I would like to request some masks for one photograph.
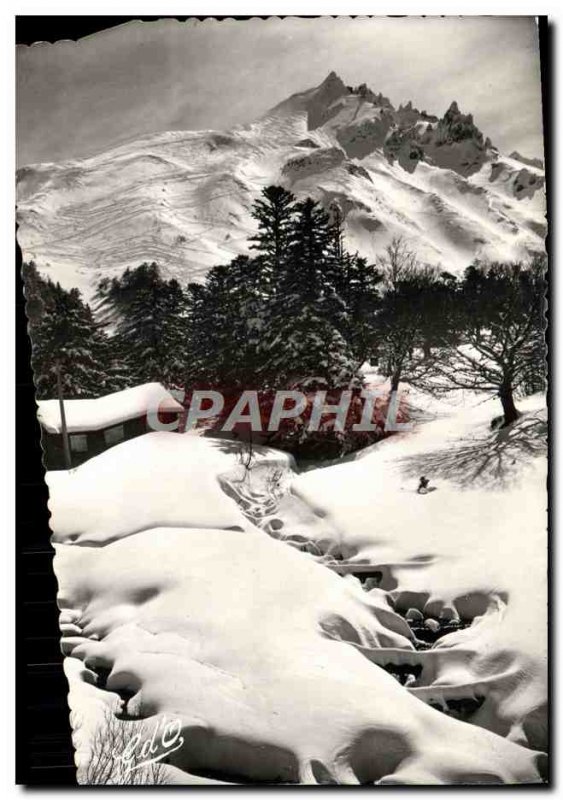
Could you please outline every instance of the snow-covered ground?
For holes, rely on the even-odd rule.
[[[479,695],[487,698],[473,721],[512,739],[545,747],[546,702],[547,582],[546,410],[544,397],[536,396],[519,403],[523,417],[510,428],[491,432],[490,423],[495,410],[492,402],[474,398],[474,405],[421,425],[412,433],[400,434],[387,440],[353,462],[308,473],[295,479],[293,490],[309,504],[321,509],[340,534],[341,549],[348,561],[377,564],[385,575],[381,586],[389,591],[398,609],[414,607],[435,618],[480,617],[470,627],[442,640],[433,651],[417,653],[415,659],[424,669],[414,693],[428,701]],[[437,490],[423,497],[415,492],[420,475],[428,476]]]
[[[170,782],[393,783],[532,783],[540,781],[546,743],[546,510],[545,397],[535,396],[519,403],[522,419],[506,430],[493,431],[494,402],[470,394],[437,404],[412,394],[419,421],[412,432],[401,433],[338,465],[297,474],[288,455],[258,447],[256,466],[247,475],[239,457],[240,444],[203,437],[157,432],[120,444],[70,472],[48,473],[61,625],[79,767],[87,763],[90,739],[106,703],[119,709],[125,726],[163,716],[181,721],[184,745],[168,757]],[[459,617],[470,624],[423,651],[404,617],[410,608],[444,626]],[[354,576],[340,577],[334,570],[341,563],[370,564],[382,574],[380,584],[367,592]],[[478,699],[483,702],[465,722],[447,715],[447,703]],[[389,666],[417,668],[415,678],[404,686],[389,673]],[[427,474],[436,490],[424,496],[415,493],[419,477]]]
[[[89,300],[100,277],[118,274],[126,267],[156,260],[166,275],[184,282],[201,279],[210,268],[248,250],[248,238],[256,229],[250,213],[252,205],[267,184],[282,184],[300,196],[313,196],[326,206],[337,201],[344,215],[347,247],[373,260],[396,235],[405,236],[420,258],[455,272],[463,269],[476,258],[515,260],[544,249],[546,221],[543,168],[515,154],[504,158],[488,143],[474,137],[451,144],[436,144],[437,124],[409,105],[394,109],[385,98],[350,94],[338,76],[330,75],[320,86],[290,98],[254,122],[230,131],[168,132],[146,136],[90,158],[22,167],[18,172],[18,237],[25,259],[34,260],[41,271],[67,288],[79,287]],[[401,126],[400,146],[391,146],[391,134]],[[422,149],[425,154],[421,162],[416,154]]]

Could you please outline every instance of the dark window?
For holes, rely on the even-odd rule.
[[[87,434],[72,434],[70,437],[70,446],[72,451],[79,453],[84,453],[88,451],[88,443]]]
[[[123,424],[122,424],[109,428],[104,431],[105,444],[109,446],[114,445],[124,440],[124,428]]]

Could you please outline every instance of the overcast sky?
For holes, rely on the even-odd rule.
[[[526,156],[542,156],[541,94],[537,29],[533,18],[420,18],[322,19],[180,22],[168,18],[159,22],[130,22],[78,40],[17,47],[18,165],[91,155],[112,145],[151,132],[177,129],[223,129],[252,120],[291,94],[317,85],[334,69],[347,84],[367,83],[375,92],[382,91],[396,105],[411,99],[416,107],[441,115],[455,98],[463,112],[472,112],[479,127],[505,153],[516,149]]]

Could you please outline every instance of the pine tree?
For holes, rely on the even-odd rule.
[[[175,386],[182,382],[185,373],[186,359],[187,310],[185,294],[177,281],[162,279],[157,265],[153,263],[126,270],[120,278],[100,282],[98,289],[99,307],[104,319],[115,326],[115,348],[122,364],[126,365],[128,382],[135,384],[156,381]]]
[[[133,383],[130,368],[127,360],[124,355],[125,351],[119,335],[106,335],[102,351],[106,374],[106,384],[108,392],[116,392],[130,387]]]
[[[217,363],[219,355],[218,349],[214,340],[212,323],[213,313],[211,309],[212,296],[207,286],[211,275],[210,271],[205,284],[189,283],[186,292],[187,310],[186,386],[203,386],[216,384],[218,368]]]
[[[335,324],[334,317],[338,315],[337,306],[341,303],[329,274],[331,231],[329,216],[315,201],[307,199],[294,205],[296,214],[291,237],[291,247],[274,282],[272,301],[268,308],[268,314],[260,350],[263,362],[263,377],[269,387],[279,388],[293,382],[318,377],[332,386],[347,383],[355,377],[354,360],[345,339]]]
[[[63,394],[66,398],[97,397],[110,390],[105,358],[107,339],[99,323],[95,321],[90,307],[83,302],[78,289],[64,290],[60,285],[40,276],[34,264],[23,266],[23,273],[32,342],[32,364],[38,398],[54,398],[57,393],[57,370],[60,370]]]
[[[269,294],[273,285],[284,265],[289,255],[293,240],[293,224],[296,200],[293,194],[280,186],[270,186],[263,189],[261,198],[254,203],[252,215],[258,224],[258,233],[250,238],[252,249],[260,253],[261,281],[264,291]]]
[[[238,256],[228,265],[213,268],[208,274],[205,285],[190,284],[188,288],[189,377],[192,384],[196,382],[228,388],[247,388],[256,385],[260,367],[258,348],[263,331],[265,294],[261,280],[263,276],[262,265],[259,258],[250,259],[246,256]]]
[[[343,271],[345,287],[343,291],[344,302],[346,310],[343,334],[359,367],[375,355],[377,348],[376,314],[380,306],[380,299],[379,288],[383,279],[380,271],[357,253],[352,255],[344,251],[343,260]]]
[[[330,212],[326,246],[323,261],[322,276],[322,301],[323,315],[337,330],[344,339],[348,340],[350,333],[350,322],[348,301],[349,297],[348,272],[352,258],[345,250],[343,240],[343,226],[341,210],[337,203],[333,203],[330,208]]]
[[[359,368],[373,352],[375,336],[374,331],[374,317],[379,304],[379,293],[378,289],[382,276],[375,266],[369,265],[365,259],[356,254],[349,253],[344,246],[344,232],[342,211],[336,202],[331,205],[327,247],[322,270],[322,311],[324,318],[331,322],[345,341]]]

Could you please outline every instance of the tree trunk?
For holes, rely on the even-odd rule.
[[[66,469],[68,470],[72,469],[71,450],[70,451],[69,437],[66,422],[66,418],[62,388],[61,371],[59,362],[55,366],[57,382],[57,391],[61,420],[61,431],[65,460]]]
[[[392,376],[391,379],[391,393],[395,392],[398,390],[400,379],[400,373],[397,371],[395,371]]]
[[[519,418],[520,414],[516,408],[514,402],[512,386],[509,384],[505,384],[500,388],[499,395],[503,407],[504,419],[503,427],[511,424]]]

